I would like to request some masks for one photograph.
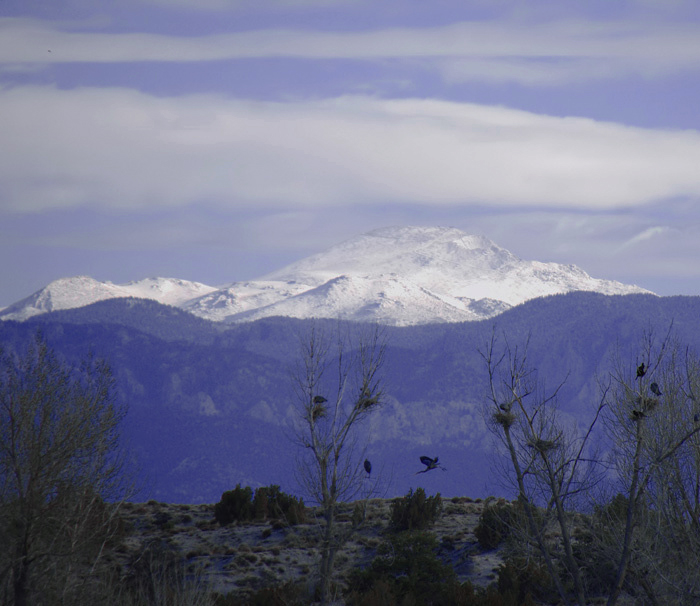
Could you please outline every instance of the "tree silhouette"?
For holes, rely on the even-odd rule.
[[[382,394],[380,376],[385,347],[380,329],[376,327],[368,334],[360,334],[353,345],[351,337],[335,334],[335,349],[314,325],[302,341],[299,364],[292,377],[298,403],[295,429],[296,441],[303,449],[297,467],[299,482],[311,499],[320,505],[323,518],[321,538],[320,586],[322,604],[327,603],[330,598],[332,574],[336,555],[349,536],[348,532],[340,529],[336,519],[338,505],[360,496],[367,497],[374,489],[377,479],[368,485],[364,470],[369,471],[363,461],[364,455],[360,446],[368,417],[380,406]]]
[[[3,602],[21,606],[32,603],[77,603],[80,587],[89,577],[83,573],[94,568],[110,535],[116,528],[116,507],[105,502],[121,496],[121,460],[118,454],[118,427],[125,411],[116,404],[113,395],[113,382],[108,366],[91,358],[76,367],[62,363],[38,334],[23,356],[0,351],[0,544],[0,587]]]

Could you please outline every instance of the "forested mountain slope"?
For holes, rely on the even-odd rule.
[[[131,299],[114,299],[78,309],[46,314],[22,323],[0,322],[0,340],[5,348],[18,347],[40,329],[53,347],[68,358],[78,358],[91,351],[109,360],[116,378],[119,397],[129,405],[123,439],[130,447],[144,496],[172,502],[213,502],[238,483],[254,486],[278,484],[290,493],[298,490],[294,476],[295,445],[289,428],[295,405],[289,373],[299,357],[300,338],[307,336],[313,321],[272,317],[226,328],[154,302]],[[604,377],[611,355],[617,351],[634,366],[642,333],[652,330],[662,339],[671,325],[682,342],[700,347],[700,297],[614,296],[577,292],[532,300],[483,322],[383,328],[387,343],[384,372],[385,404],[365,433],[367,455],[385,479],[385,496],[404,494],[409,487],[419,485],[446,496],[459,495],[482,496],[504,492],[491,471],[493,442],[482,415],[487,388],[484,364],[479,353],[494,333],[521,347],[529,337],[529,360],[549,386],[567,379],[560,395],[561,409],[575,419],[585,419],[598,399],[597,379]],[[447,470],[415,475],[421,468],[419,455],[439,455]],[[315,327],[329,333],[338,328],[352,332],[368,328],[364,325],[319,319]]]

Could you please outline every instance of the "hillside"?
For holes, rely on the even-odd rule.
[[[209,592],[233,596],[239,604],[260,589],[293,585],[302,596],[307,593],[305,600],[310,600],[307,592],[313,591],[318,568],[319,512],[314,508],[308,508],[307,522],[293,526],[267,521],[240,523],[222,527],[214,520],[214,505],[178,505],[151,501],[146,503],[125,503],[123,513],[126,523],[133,531],[127,533],[118,549],[120,559],[126,566],[151,550],[151,556],[162,561],[181,561],[191,580],[196,578],[197,592]],[[438,557],[454,569],[459,583],[469,581],[478,587],[485,587],[496,579],[498,568],[502,563],[502,550],[488,550],[481,547],[473,533],[485,504],[481,499],[460,497],[444,501],[442,514],[430,529],[440,544]],[[365,523],[341,551],[335,577],[341,588],[346,589],[350,570],[366,567],[377,554],[377,548],[387,537],[390,518],[391,501],[384,499],[371,499],[367,504]],[[340,526],[348,526],[354,504],[343,505],[339,516]],[[152,545],[168,545],[164,550],[153,552]]]
[[[290,493],[296,490],[294,471],[295,448],[288,429],[294,403],[289,373],[299,354],[299,338],[308,332],[312,321],[274,317],[227,328],[195,318],[176,309],[151,302],[132,304],[117,300],[100,302],[85,308],[41,315],[26,322],[0,322],[0,340],[5,348],[19,347],[40,328],[49,342],[65,357],[76,360],[91,352],[108,360],[116,377],[118,398],[129,407],[122,438],[132,451],[142,499],[186,503],[214,502],[224,490],[239,483],[255,486],[277,484]],[[393,478],[388,497],[406,493],[419,466],[419,455],[440,456],[449,472],[429,479],[426,489],[448,497],[471,494],[474,498],[503,493],[492,470],[495,446],[481,414],[487,389],[484,365],[479,353],[495,330],[522,345],[530,334],[529,355],[541,378],[551,385],[568,377],[560,396],[561,411],[573,419],[586,419],[599,396],[598,379],[605,374],[611,355],[618,351],[633,365],[642,334],[650,328],[663,335],[672,324],[682,342],[700,349],[700,297],[612,296],[581,292],[535,299],[505,312],[497,320],[409,327],[386,327],[385,403],[364,434],[367,455]],[[315,326],[329,332],[339,327],[337,321],[318,321]],[[364,325],[341,322],[341,330],[359,331]]]

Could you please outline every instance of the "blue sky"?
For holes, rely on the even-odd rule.
[[[256,277],[366,231],[389,225],[445,225],[486,236],[523,258],[577,264],[593,276],[635,283],[663,295],[700,293],[700,3],[669,0],[520,2],[493,0],[103,0],[1,0],[0,19],[0,308],[28,295],[56,278],[82,274],[119,283],[154,276],[183,278],[217,285]]]

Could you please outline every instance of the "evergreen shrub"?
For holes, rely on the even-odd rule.
[[[216,520],[222,525],[226,525],[236,521],[263,520],[267,519],[283,521],[291,526],[305,522],[305,507],[302,499],[298,499],[281,491],[278,485],[272,485],[268,487],[261,487],[256,490],[254,496],[251,487],[241,488],[239,483],[234,490],[224,492],[220,502],[215,505],[214,511]]]
[[[453,569],[438,558],[438,541],[430,532],[403,532],[390,535],[387,541],[379,546],[377,556],[366,569],[352,571],[350,575],[348,603],[367,605],[382,604],[388,606],[394,604],[451,604],[450,593],[454,591],[456,579]]]
[[[480,516],[479,521],[474,530],[474,533],[481,547],[488,550],[497,548],[510,534],[514,518],[513,508],[510,504],[503,502],[498,502],[494,504],[489,504],[484,507]]]
[[[442,500],[439,493],[431,497],[427,497],[423,488],[419,488],[415,492],[411,488],[405,496],[394,500],[391,506],[391,513],[390,528],[395,532],[410,530],[424,530],[434,523],[442,512]]]
[[[253,511],[252,500],[253,492],[250,487],[241,488],[240,484],[237,484],[236,489],[224,492],[220,502],[215,505],[214,512],[216,521],[222,526],[227,525],[235,521],[244,521],[252,519],[253,515]]]

